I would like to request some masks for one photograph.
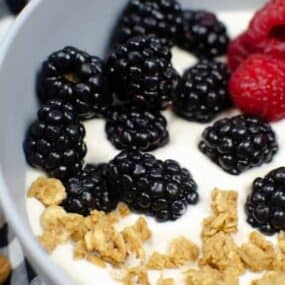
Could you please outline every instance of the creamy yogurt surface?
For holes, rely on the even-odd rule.
[[[176,160],[190,171],[198,185],[198,190],[200,197],[200,202],[195,206],[189,206],[186,214],[175,222],[158,223],[152,218],[146,217],[153,236],[150,241],[146,243],[146,255],[150,255],[154,250],[162,252],[166,251],[171,240],[182,235],[201,246],[200,232],[203,219],[211,215],[210,202],[211,191],[216,187],[223,190],[235,190],[239,193],[238,205],[239,231],[234,237],[238,245],[246,241],[253,228],[246,223],[246,217],[244,209],[245,202],[253,181],[257,177],[266,175],[269,171],[285,164],[285,120],[271,124],[276,133],[278,142],[280,148],[272,163],[247,171],[238,176],[229,175],[212,162],[198,150],[198,145],[202,133],[207,125],[187,121],[179,118],[170,111],[163,112],[167,119],[170,136],[170,143],[164,147],[152,152],[159,160],[172,159]],[[104,284],[112,285],[121,284],[111,279],[112,268],[102,269],[95,266],[84,260],[76,262],[73,258],[73,245],[70,243],[59,247],[52,253],[51,259],[66,272],[77,285]],[[90,163],[107,162],[120,152],[115,149],[107,139],[105,133],[105,121],[101,119],[95,119],[84,123],[87,133],[86,139],[88,150],[86,161]],[[246,11],[230,12],[226,11],[218,14],[219,18],[227,25],[230,34],[232,38],[245,29],[254,11]],[[32,230],[37,235],[41,234],[40,216],[44,209],[40,202],[34,199],[27,199],[26,205]],[[196,59],[188,53],[177,48],[173,48],[173,63],[177,70],[181,73],[195,63]],[[164,278],[171,277],[175,279],[175,284],[180,285],[184,284],[182,270],[164,270]],[[247,273],[240,278],[240,285],[250,285],[250,281],[257,278],[260,274]],[[42,173],[36,170],[28,169],[27,174],[27,187]],[[134,223],[139,215],[132,214],[121,222],[117,227],[121,228]],[[150,271],[150,278],[151,284],[155,284],[161,272]],[[217,119],[237,114],[237,111],[233,110],[224,113]],[[272,241],[276,241],[276,237],[272,237]]]

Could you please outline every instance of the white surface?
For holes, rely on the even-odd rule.
[[[197,147],[202,132],[206,125],[188,122],[176,117],[168,111],[164,113],[168,120],[171,143],[153,153],[160,159],[175,159],[183,166],[190,170],[199,187],[200,202],[197,206],[188,208],[188,212],[176,222],[158,223],[151,218],[147,218],[153,234],[151,242],[148,246],[148,254],[155,250],[164,252],[172,239],[182,235],[200,244],[201,221],[210,214],[210,192],[215,187],[227,190],[235,190],[239,192],[238,208],[239,214],[239,232],[235,237],[238,243],[246,241],[252,229],[245,221],[244,204],[252,181],[259,176],[263,176],[271,170],[284,164],[285,151],[282,147],[271,164],[265,164],[261,167],[250,170],[239,176],[234,176],[227,174],[201,154]],[[52,255],[53,260],[67,272],[77,284],[86,285],[93,284],[95,275],[99,283],[111,285],[118,284],[110,278],[108,270],[99,269],[85,261],[74,261],[72,257],[72,245],[60,246]],[[86,123],[88,151],[87,161],[95,163],[109,161],[117,152],[107,140],[105,136],[103,120],[93,120]],[[227,24],[231,34],[235,35],[245,28],[252,13],[234,13],[224,12],[219,15]],[[32,227],[36,235],[40,233],[39,217],[43,209],[42,205],[30,198],[27,202],[27,209]],[[194,57],[175,48],[174,55],[174,64],[180,72],[194,63]],[[285,146],[285,120],[272,125],[278,136],[279,146]],[[177,271],[165,271],[165,276],[174,276],[178,285],[183,284],[181,274]],[[248,285],[254,274],[247,274],[241,278],[240,285]],[[37,176],[38,172],[31,170],[28,174],[28,184]],[[132,215],[123,222],[128,224],[134,221],[138,216]],[[151,279],[155,281],[159,276],[158,272],[151,274]],[[221,116],[236,114],[235,110]]]

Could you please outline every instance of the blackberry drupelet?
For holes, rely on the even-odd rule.
[[[180,83],[178,95],[176,97],[174,103],[174,110],[176,114],[188,120],[202,122],[209,122],[218,114],[222,111],[230,107],[232,104],[228,90],[229,72],[227,66],[223,63],[218,62],[211,60],[202,60],[186,71]]]
[[[160,42],[162,41],[152,36],[144,37],[139,36],[131,39],[125,44],[118,46],[109,58],[107,65],[110,83],[112,90],[120,101],[128,102],[141,107],[154,110],[159,110],[164,109],[170,105],[176,91],[179,80],[179,76],[171,64],[171,51]]]
[[[169,142],[169,134],[167,128],[167,120],[158,112],[151,112],[146,110],[142,110],[133,106],[121,106],[116,108],[115,108],[110,119],[106,122],[106,129],[107,137],[116,148],[121,149],[136,149],[144,151],[149,151],[161,147]]]
[[[212,126],[206,128],[203,133],[202,140],[199,145],[200,150],[223,169],[230,174],[237,175],[249,169],[272,161],[273,157],[278,152],[278,147],[275,134],[270,125],[255,117],[244,115],[239,115],[231,118],[226,118],[218,121]]]
[[[194,54],[198,57],[203,58],[210,58],[222,55],[226,53],[229,42],[230,41],[225,25],[217,19],[216,15],[210,12],[201,10],[197,11],[189,10],[185,10],[183,13],[182,27],[180,33],[178,33],[178,45],[183,48]]]
[[[175,161],[171,160],[161,161],[156,159],[153,155],[136,151],[124,151],[111,161],[109,165],[111,182],[114,189],[118,189],[122,194],[122,199],[129,207],[135,211],[155,217],[159,221],[175,220],[182,216],[186,211],[188,205],[195,204],[199,201],[197,190],[197,186],[190,173],[187,169],[183,168]]]
[[[263,178],[256,178],[253,184],[252,188],[252,192],[249,196],[246,205],[246,211],[248,216],[247,220],[249,224],[258,229],[265,234],[270,235],[285,230],[285,167],[281,167],[274,170],[269,173]]]
[[[115,31],[113,46],[119,43],[119,44],[126,43],[131,38],[138,36],[154,35],[159,38],[164,39],[169,45],[173,44],[176,35],[180,28],[182,21],[182,10],[180,4],[175,0],[130,0],[119,22],[118,27]]]
[[[72,176],[80,171],[83,164],[83,160],[86,153],[86,146],[84,142],[85,130],[78,120],[73,106],[70,104],[58,99],[54,99],[47,102],[38,112],[38,119],[32,123],[27,132],[24,144],[24,149],[27,161],[32,166],[46,171],[49,175],[63,180]]]
[[[12,13],[16,15],[16,14],[20,13],[23,8],[25,7],[28,2],[28,0],[5,0],[8,7]]]
[[[81,173],[73,177],[68,179],[64,184],[66,188],[67,194],[67,199],[63,202],[63,206],[68,212],[77,213],[86,216],[90,214],[90,211],[95,210],[103,211],[107,213],[110,212],[116,208],[119,201],[119,192],[116,191],[116,188],[113,189],[109,187],[108,178],[108,164],[101,164],[97,166],[93,165],[86,165]]]
[[[66,47],[51,54],[43,64],[39,74],[38,87],[39,95],[41,102],[45,102],[50,99],[55,98],[59,98],[64,100],[73,104],[78,115],[82,119],[89,119],[96,116],[104,116],[106,111],[112,103],[112,97],[110,93],[107,89],[105,74],[105,67],[103,61],[98,57],[89,55],[89,54],[74,47]]]

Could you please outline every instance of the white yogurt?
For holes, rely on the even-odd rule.
[[[266,175],[271,170],[285,164],[285,121],[274,123],[273,127],[276,132],[280,149],[272,163],[248,171],[239,176],[234,176],[227,174],[200,152],[197,147],[202,132],[206,125],[186,121],[177,117],[169,111],[164,113],[167,118],[170,136],[170,144],[153,152],[158,159],[175,159],[183,166],[190,170],[199,187],[200,203],[196,206],[190,206],[186,214],[176,222],[158,223],[153,219],[148,217],[148,222],[153,234],[151,241],[147,245],[147,255],[154,250],[165,252],[171,240],[182,235],[201,245],[200,235],[201,229],[201,223],[204,218],[211,214],[210,207],[210,193],[216,187],[227,190],[236,190],[239,194],[238,206],[239,216],[239,231],[235,238],[238,244],[247,240],[249,234],[253,229],[247,224],[244,209],[244,205],[253,180],[257,177]],[[85,285],[93,284],[95,275],[97,281],[101,284],[114,285],[118,283],[111,278],[109,270],[99,268],[85,261],[75,261],[72,256],[73,248],[71,244],[58,247],[51,256],[55,263],[68,273],[76,284]],[[104,120],[96,119],[86,123],[88,153],[86,162],[97,163],[109,161],[118,153],[106,138],[104,130]],[[236,35],[245,29],[253,13],[254,12],[222,12],[219,16],[227,25],[232,36]],[[36,199],[27,199],[27,209],[32,229],[36,235],[41,234],[41,228],[39,222],[40,215],[44,208]],[[195,62],[195,58],[185,52],[175,48],[173,52],[173,63],[180,73]],[[165,270],[165,277],[174,277],[177,285],[184,284],[181,272],[174,270]],[[246,285],[260,275],[248,273],[240,278],[240,285]],[[27,170],[27,187],[41,172],[33,170]],[[137,219],[137,215],[133,214],[122,222],[121,226],[129,225]],[[156,284],[160,273],[151,271],[150,277],[152,284]],[[221,117],[229,116],[238,113],[235,111],[224,113]]]

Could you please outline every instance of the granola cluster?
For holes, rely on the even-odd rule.
[[[4,284],[7,280],[11,272],[11,265],[9,261],[6,257],[0,255],[0,285]]]
[[[162,274],[164,269],[176,269],[185,275],[185,285],[238,285],[240,276],[247,271],[256,272],[266,272],[260,280],[253,281],[252,285],[280,285],[285,284],[285,233],[281,233],[278,237],[278,245],[277,249],[258,232],[251,232],[248,242],[241,245],[236,244],[233,236],[238,230],[238,215],[237,206],[238,194],[233,191],[223,191],[215,188],[211,196],[212,200],[211,205],[212,215],[204,220],[201,234],[202,244],[201,250],[197,245],[187,238],[182,236],[174,239],[170,242],[167,253],[154,252],[146,254],[146,243],[151,241],[152,233],[144,217],[139,217],[135,223],[126,227],[119,231],[117,226],[119,222],[131,213],[126,204],[120,204],[116,210],[108,214],[97,211],[92,211],[89,216],[85,217],[77,214],[67,213],[60,205],[66,196],[65,188],[58,179],[49,179],[41,177],[32,184],[28,193],[28,197],[34,197],[43,203],[46,207],[41,216],[42,233],[39,237],[40,242],[47,251],[51,252],[58,246],[70,241],[74,242],[74,258],[87,260],[97,266],[104,267],[109,264],[118,270],[119,274],[112,277],[125,285],[150,285],[149,270],[160,271]],[[174,279],[162,276],[157,280],[156,285],[175,285]],[[130,262],[134,257],[138,262],[134,267]]]

